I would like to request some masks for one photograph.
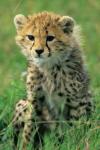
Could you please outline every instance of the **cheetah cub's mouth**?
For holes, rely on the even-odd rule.
[[[39,66],[45,63],[45,59],[42,57],[33,57],[32,61],[33,61],[34,64]]]

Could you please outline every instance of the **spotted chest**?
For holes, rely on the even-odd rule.
[[[72,99],[72,100],[76,101],[75,98],[78,97],[78,93],[80,90],[82,86],[80,82],[77,80],[75,76],[73,77],[70,73],[68,69],[66,69],[66,66],[55,66],[51,72],[52,73],[47,73],[45,78],[45,82],[42,83],[43,90],[45,91],[46,95],[46,99],[49,104],[49,105],[51,108],[54,107],[57,113],[62,112],[66,103],[70,103],[71,106],[71,102],[72,103],[74,102],[70,100]],[[73,104],[75,105],[77,105],[77,103],[77,102]]]

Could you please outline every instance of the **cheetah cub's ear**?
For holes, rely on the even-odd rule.
[[[68,33],[68,34],[73,32],[73,28],[75,23],[74,19],[68,16],[64,16],[59,19],[59,24],[64,32],[64,33]]]
[[[25,15],[19,14],[15,16],[14,21],[15,26],[17,30],[18,30],[22,29],[23,25],[27,22],[27,17],[23,16]]]

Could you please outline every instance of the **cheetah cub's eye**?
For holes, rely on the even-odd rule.
[[[34,39],[35,39],[33,35],[27,35],[28,39],[32,41],[34,41]]]
[[[53,41],[55,37],[53,36],[49,36],[51,35],[47,36],[46,40],[49,41]]]

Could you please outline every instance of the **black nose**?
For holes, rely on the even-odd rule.
[[[42,54],[44,51],[44,49],[37,49],[35,50],[38,55]]]

